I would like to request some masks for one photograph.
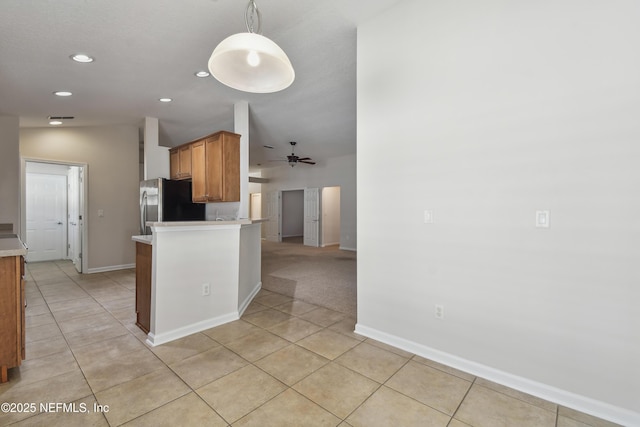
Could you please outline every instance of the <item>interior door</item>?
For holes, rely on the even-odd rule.
[[[67,208],[67,176],[59,175],[32,173],[26,173],[26,237],[28,248],[28,262],[65,259],[67,254],[66,248]]]
[[[304,245],[318,247],[320,244],[319,240],[320,232],[320,188],[305,188],[304,193]]]
[[[82,273],[81,258],[82,247],[81,242],[82,219],[81,212],[81,168],[74,166],[69,167],[68,180],[68,258],[71,259],[77,271]]]
[[[281,236],[280,230],[281,226],[281,194],[278,190],[274,192],[270,192],[266,194],[266,218],[269,220],[265,223],[266,233],[266,241],[281,242]]]

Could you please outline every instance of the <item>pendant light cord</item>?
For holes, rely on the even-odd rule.
[[[250,0],[246,10],[245,17],[245,21],[247,28],[248,32],[252,33],[261,34],[261,15],[259,10],[254,0]],[[257,28],[254,27],[256,19],[257,21]]]

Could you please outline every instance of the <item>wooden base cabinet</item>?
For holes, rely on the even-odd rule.
[[[135,304],[136,308],[136,325],[146,333],[149,333],[150,327],[151,295],[151,280],[152,258],[152,245],[136,242],[136,300]]]
[[[0,258],[0,382],[6,382],[8,378],[8,369],[19,366],[25,357],[25,302],[24,279],[24,258],[20,256],[9,256]]]

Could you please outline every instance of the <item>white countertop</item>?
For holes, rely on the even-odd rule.
[[[132,240],[138,242],[150,245],[152,245],[152,235],[134,235],[136,236],[132,236]]]
[[[157,227],[170,227],[201,226],[214,226],[218,225],[222,226],[233,225],[247,225],[264,222],[267,219],[240,219],[238,220],[229,220],[207,221],[180,221],[158,222],[148,222],[147,225]]]
[[[26,256],[27,252],[26,248],[18,237],[14,234],[8,234],[6,235],[0,235],[0,257],[19,256]]]

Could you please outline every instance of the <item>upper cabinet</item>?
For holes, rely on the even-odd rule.
[[[193,164],[193,184],[192,189],[194,202],[233,202],[240,201],[240,135],[228,132],[222,131],[211,135],[193,144],[192,156]]]
[[[188,179],[192,178],[192,155],[191,153],[192,149],[191,144],[187,144],[170,149],[170,178],[175,180]]]
[[[224,131],[220,131],[195,141],[170,149],[170,169],[171,179],[192,179],[192,198],[193,202],[205,203],[210,202],[235,202],[240,201],[240,135]]]

